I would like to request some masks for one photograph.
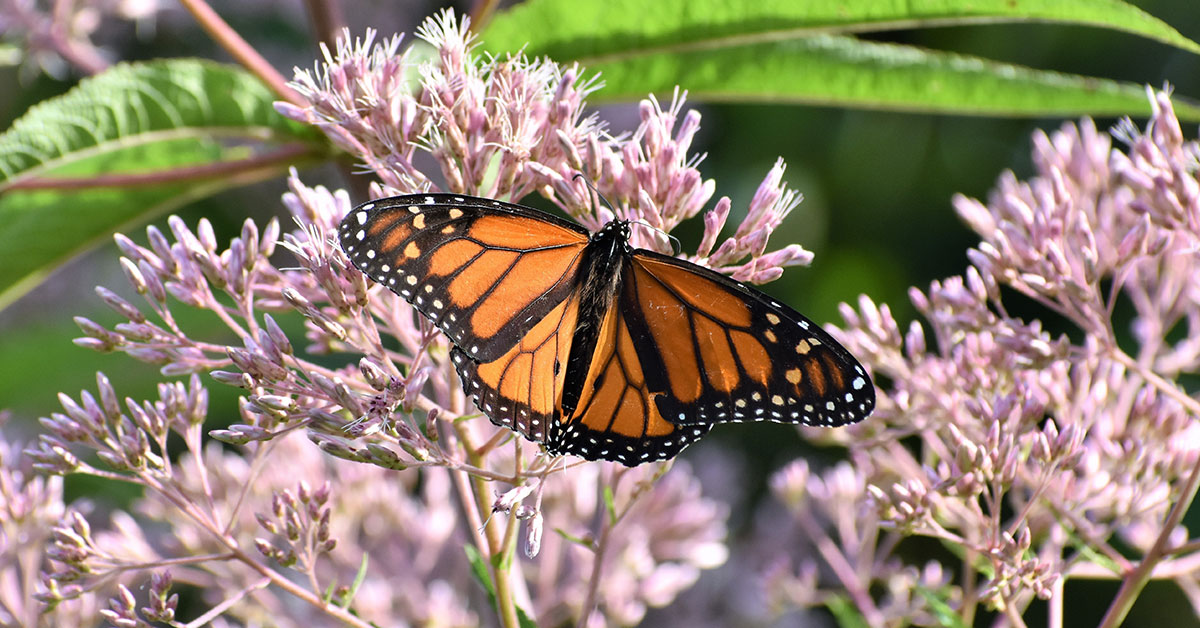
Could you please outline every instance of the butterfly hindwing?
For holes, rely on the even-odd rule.
[[[867,416],[874,406],[874,390],[862,366],[818,325],[766,295],[715,272],[681,260],[639,249],[626,270],[622,299],[635,333],[643,338],[635,344],[643,370],[651,375],[649,387],[659,393],[655,401],[663,417],[679,426],[762,420],[833,427],[855,422]]]
[[[577,295],[571,294],[550,312],[505,354],[489,362],[479,363],[456,346],[450,355],[466,391],[478,408],[496,424],[517,431],[530,440],[538,443],[545,442],[547,431],[558,414],[567,360],[577,323],[579,299]]]
[[[647,371],[634,344],[645,339],[636,338],[627,318],[630,311],[625,300],[619,298],[613,301],[600,322],[594,351],[584,370],[568,373],[564,383],[567,388],[578,387],[580,392],[575,407],[562,407],[563,414],[552,427],[545,444],[551,453],[570,453],[590,460],[601,459],[621,462],[629,466],[670,458],[711,430],[711,424],[679,425],[663,418],[655,399],[662,395],[649,386],[655,373]]]
[[[507,353],[531,328],[568,297],[573,287],[579,256],[588,242],[586,229],[533,209],[492,200],[442,194],[415,194],[382,199],[357,206],[343,221],[338,235],[343,248],[358,269],[407,300],[444,332],[462,352],[474,359],[489,362]]]

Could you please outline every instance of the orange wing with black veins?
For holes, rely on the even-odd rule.
[[[497,201],[435,194],[392,197],[359,206],[343,222],[338,236],[345,251],[358,269],[407,300],[439,327],[467,356],[486,363],[504,355],[548,314],[563,303],[573,289],[580,256],[588,241],[588,233],[582,227],[531,209]]]

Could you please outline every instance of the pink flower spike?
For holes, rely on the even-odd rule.
[[[762,255],[758,259],[761,266],[775,267],[804,266],[810,265],[815,255],[799,244],[789,244],[783,248]]]
[[[700,259],[707,258],[711,253],[716,241],[725,225],[732,204],[729,197],[721,197],[715,207],[704,215],[704,233],[697,254]]]
[[[759,186],[749,205],[746,217],[739,227],[735,237],[741,238],[746,236],[751,231],[765,226],[772,230],[778,225],[778,221],[800,201],[789,197],[780,209],[780,200],[785,197],[785,190],[781,184],[785,166],[782,159],[778,159]]]

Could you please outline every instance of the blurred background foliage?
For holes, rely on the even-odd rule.
[[[735,212],[746,205],[777,156],[787,161],[786,181],[806,199],[777,232],[775,243],[799,242],[817,254],[810,269],[793,269],[764,289],[819,322],[838,322],[837,305],[865,293],[892,307],[903,324],[914,318],[907,290],[964,270],[967,249],[978,242],[953,213],[950,200],[955,193],[984,198],[1001,172],[1011,168],[1020,179],[1030,174],[1031,133],[1039,129],[1050,131],[1075,118],[1012,118],[912,113],[791,104],[711,103],[696,99],[687,103],[704,115],[694,151],[708,154],[700,167],[705,176],[717,180],[717,196],[730,195]],[[117,262],[120,252],[109,242],[72,260],[0,314],[0,407],[13,412],[8,433],[36,431],[36,419],[56,409],[56,394],[94,387],[95,371],[105,371],[122,397],[147,398],[162,379],[156,368],[119,356],[103,355],[74,346],[70,339],[81,335],[71,317],[81,314],[109,326],[116,318],[92,291],[102,284],[133,300]],[[1155,86],[1170,82],[1178,96],[1200,99],[1200,56],[1129,34],[1088,27],[1045,24],[996,24],[900,30],[862,35],[866,39],[976,55],[1001,62]],[[319,55],[302,3],[213,1],[211,6],[288,78],[294,66],[310,68]],[[192,56],[230,61],[181,8],[169,6],[152,21],[105,23],[97,36],[123,61]],[[691,451],[721,446],[741,458],[745,480],[762,487],[749,496],[765,492],[765,475],[798,455],[836,456],[836,452],[811,452],[794,430],[750,425],[723,427]],[[285,215],[278,199],[286,184],[281,177],[191,203],[175,211],[190,225],[207,216],[222,243],[236,235],[246,215],[264,224],[270,217]],[[56,78],[5,64],[0,69],[0,92],[0,128],[6,128],[32,105],[69,89],[80,77],[69,72]],[[446,2],[358,0],[342,5],[353,36],[371,27],[383,34],[408,33]],[[1179,30],[1187,38],[1200,41],[1200,1],[1140,0],[1131,3]],[[1166,585],[1149,589],[1135,607],[1129,626],[1151,621],[1185,602]],[[237,420],[236,389],[212,385],[212,429]],[[597,109],[615,133],[637,126],[637,103],[607,103]],[[213,315],[177,307],[183,328],[226,334]],[[300,172],[306,183],[348,187],[340,171],[328,165]],[[702,227],[698,221],[675,232],[693,250]],[[299,346],[302,329],[298,317],[279,317]],[[1074,584],[1109,599],[1117,584]],[[108,490],[75,482],[69,485],[74,496]],[[132,225],[123,232],[144,244],[144,225]],[[1116,118],[1096,118],[1098,128],[1111,128]],[[463,2],[450,4],[463,14],[475,7]],[[1104,606],[1091,619],[1079,616],[1080,625],[1094,624]],[[1195,124],[1185,124],[1185,136],[1195,137]],[[166,232],[165,215],[153,221]],[[733,503],[735,535],[739,508]]]

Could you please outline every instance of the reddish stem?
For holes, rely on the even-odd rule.
[[[263,81],[277,94],[283,99],[298,106],[303,106],[307,103],[299,95],[287,85],[287,80],[206,3],[202,0],[180,0],[181,4],[190,12],[204,30],[240,64]]]

